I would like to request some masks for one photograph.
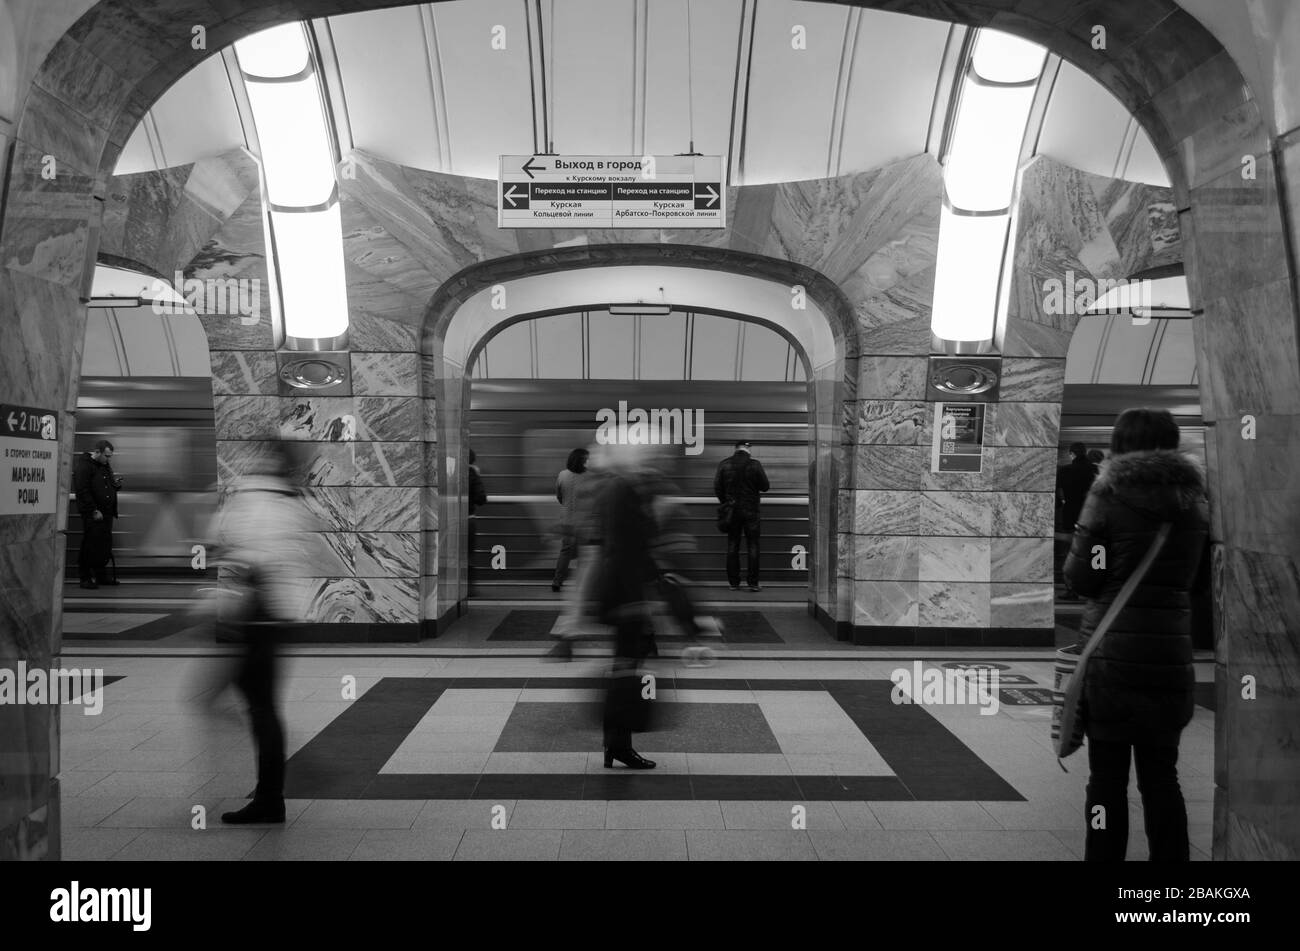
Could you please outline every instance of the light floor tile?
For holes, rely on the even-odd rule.
[[[563,833],[558,830],[500,830],[496,831],[465,831],[455,855],[455,860],[539,861],[558,860]]]
[[[520,800],[509,818],[509,829],[576,830],[605,829],[608,803],[600,800]]]
[[[734,831],[688,830],[686,835],[689,858],[693,861],[816,861],[819,857],[806,831]]]
[[[86,794],[91,795],[167,796],[189,796],[214,778],[216,772],[159,772],[131,771],[127,772],[114,772],[89,789]]]
[[[350,861],[450,861],[454,856],[464,834],[462,830],[383,830],[371,829],[366,831],[350,857]]]
[[[720,805],[727,830],[768,830],[801,831],[811,829],[842,829],[846,827],[837,810],[839,804],[830,802],[794,802],[721,801]],[[800,813],[794,810],[801,807]]]
[[[312,802],[293,822],[294,831],[301,829],[411,829],[425,804],[425,800],[327,800],[319,799]]]
[[[873,802],[868,803],[882,827],[887,830],[944,830],[1001,829],[999,823],[976,802]]]
[[[141,834],[139,829],[109,829],[69,827],[65,825],[61,831],[61,861],[102,861],[110,859]]]
[[[284,829],[276,828],[263,833],[263,837],[242,857],[247,860],[262,861],[342,861],[350,858],[366,831],[361,829],[300,828]]]
[[[265,835],[271,834],[262,829],[209,829],[201,831],[156,830],[143,830],[122,849],[111,857],[116,861],[165,860],[188,861],[232,861],[246,857]]]
[[[866,802],[856,801],[834,802],[834,807],[844,827],[849,830],[879,830],[883,828],[874,813]]]
[[[499,816],[496,807],[503,806],[506,829],[508,828],[511,814],[516,805],[514,800],[495,802],[485,800],[427,800],[413,823],[413,828],[419,830],[432,828],[489,831],[502,831],[493,828],[493,821]]]
[[[66,799],[60,802],[61,821],[64,828],[86,828],[94,826],[135,798],[127,792],[118,794],[102,795],[88,794]]]
[[[563,832],[559,859],[566,860],[611,861],[685,861],[688,857],[685,832],[681,830],[567,830]]]
[[[1022,861],[1069,861],[1074,859],[1073,853],[1048,830],[1033,831],[935,831],[931,834],[950,859],[959,860]]]
[[[807,834],[821,860],[876,861],[916,861],[946,860],[947,856],[929,832],[917,831],[882,830],[849,831],[813,830]]]
[[[654,802],[620,801],[609,802],[606,820],[607,829],[724,829],[725,825],[718,801],[674,801]]]

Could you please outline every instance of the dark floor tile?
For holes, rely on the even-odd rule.
[[[548,800],[575,800],[583,798],[584,774],[490,774],[483,774],[471,798],[512,800],[523,799]]]
[[[896,777],[876,777],[821,775],[794,776],[799,789],[800,797],[812,801],[906,801],[915,798],[905,785]]]
[[[373,778],[359,798],[370,799],[448,799],[463,800],[470,799],[479,779],[479,774],[381,774]]]
[[[701,800],[760,801],[771,801],[794,800],[801,798],[800,789],[793,776],[769,775],[700,775],[692,774],[690,778],[693,798]]]
[[[618,766],[603,773],[586,774],[582,795],[587,800],[692,800],[690,776],[683,774],[665,774],[653,775],[653,771],[630,771]]]

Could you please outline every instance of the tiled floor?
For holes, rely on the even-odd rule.
[[[891,703],[890,672],[913,665],[904,651],[850,650],[826,641],[819,650],[793,650],[777,616],[784,645],[731,645],[711,669],[686,668],[669,655],[650,666],[662,730],[638,735],[637,749],[661,764],[650,772],[603,769],[597,720],[606,661],[596,650],[570,664],[543,664],[537,643],[529,654],[486,644],[487,620],[473,644],[295,650],[283,662],[282,698],[288,738],[288,820],[283,827],[222,827],[218,813],[239,806],[254,784],[252,745],[233,695],[205,713],[195,704],[226,662],[220,657],[105,650],[101,643],[65,647],[64,661],[123,677],[105,688],[103,713],[95,718],[70,705],[63,711],[61,793],[65,859],[426,859],[1075,860],[1082,856],[1085,756],[1076,755],[1063,773],[1050,750],[1050,706],[1003,704],[990,716],[971,704],[925,705]],[[1180,768],[1195,859],[1209,856],[1212,800],[1213,713],[1200,705],[1182,741]],[[994,660],[1017,689],[1050,687],[1051,653],[1020,650],[991,656],[955,651],[924,653],[926,668],[956,661]],[[1140,802],[1133,801],[1129,858],[1145,858]],[[1197,677],[1210,678],[1211,665],[1202,661]]]

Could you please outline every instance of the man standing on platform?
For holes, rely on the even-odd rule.
[[[750,591],[759,592],[760,520],[759,507],[761,493],[770,490],[770,485],[762,464],[751,457],[751,443],[743,440],[736,443],[734,454],[719,463],[714,482],[714,490],[719,502],[730,507],[726,569],[731,590],[740,590],[740,541],[743,533],[748,546],[747,581]]]
[[[106,567],[112,556],[112,522],[118,516],[117,493],[122,483],[121,477],[113,474],[110,462],[114,454],[113,444],[105,439],[96,443],[92,452],[84,453],[77,457],[74,465],[73,484],[78,510],[81,516],[83,532],[78,565],[82,588],[95,589],[101,584],[117,584],[116,571],[111,581],[107,576]]]

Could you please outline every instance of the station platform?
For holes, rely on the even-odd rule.
[[[68,706],[62,715],[61,787],[64,858],[98,860],[473,860],[663,859],[798,860],[1079,860],[1083,855],[1086,752],[1058,765],[1050,744],[1051,651],[886,650],[835,644],[799,609],[765,608],[746,636],[719,645],[713,667],[684,667],[679,642],[665,636],[645,671],[654,675],[659,729],[635,736],[636,749],[659,765],[645,772],[604,768],[598,717],[608,663],[608,646],[585,642],[570,663],[546,663],[549,636],[497,638],[513,611],[537,612],[513,622],[516,630],[546,628],[545,606],[495,605],[474,610],[444,637],[417,645],[298,645],[285,650],[280,693],[288,740],[286,825],[223,828],[218,815],[243,804],[255,782],[251,739],[236,696],[228,692],[209,710],[198,705],[232,654],[183,630],[151,641],[64,640],[64,665],[102,668],[108,679],[101,716]],[[1182,738],[1179,767],[1195,861],[1208,859],[1211,846],[1214,726],[1212,657],[1198,655],[1196,716]],[[919,662],[925,670],[959,664],[997,667],[999,704],[992,715],[972,706],[891,703],[891,674]],[[1131,787],[1129,860],[1146,858],[1140,803]],[[194,829],[195,806],[203,806],[207,829]]]

